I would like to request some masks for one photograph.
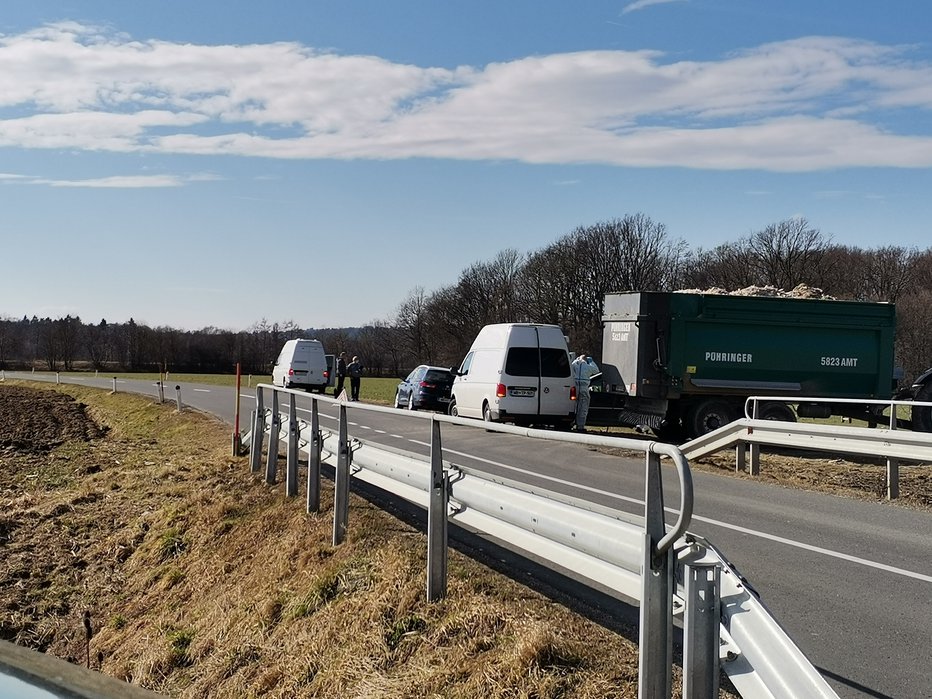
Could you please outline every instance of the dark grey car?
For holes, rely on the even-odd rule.
[[[446,411],[451,399],[451,390],[454,378],[453,371],[449,368],[425,365],[419,365],[398,386],[394,402],[395,408],[406,408],[411,410],[424,409],[442,411]]]

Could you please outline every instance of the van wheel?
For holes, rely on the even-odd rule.
[[[403,408],[402,407],[400,397],[400,391],[396,391],[396,393],[394,401],[394,408],[399,409]]]
[[[414,403],[413,392],[411,395],[410,393],[408,400],[407,409],[410,411],[415,411],[416,407]]]
[[[459,414],[456,402],[454,400],[449,404],[448,413],[449,415],[455,417],[459,417]]]
[[[493,422],[491,409],[489,404],[486,401],[483,405],[482,411],[483,421],[489,423]]]

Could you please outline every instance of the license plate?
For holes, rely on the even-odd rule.
[[[514,388],[510,390],[510,395],[514,397],[532,397],[535,395],[535,391],[532,389],[526,389]]]

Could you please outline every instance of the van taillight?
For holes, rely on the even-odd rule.
[[[330,378],[329,377],[329,371],[325,370],[323,373],[323,377],[326,379]]]
[[[571,386],[570,391],[570,399],[575,401],[576,399],[577,401],[577,393],[576,388],[575,386]]]
[[[293,376],[294,375],[294,371],[293,368],[289,368],[288,374],[289,376]]]
[[[496,390],[496,396],[501,398],[506,396],[506,388],[504,384],[498,383]]]

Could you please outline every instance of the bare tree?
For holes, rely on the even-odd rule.
[[[814,285],[819,281],[823,274],[827,241],[820,231],[810,227],[805,218],[792,218],[773,224],[752,235],[748,241],[759,283],[783,289],[791,289],[802,283]]]

